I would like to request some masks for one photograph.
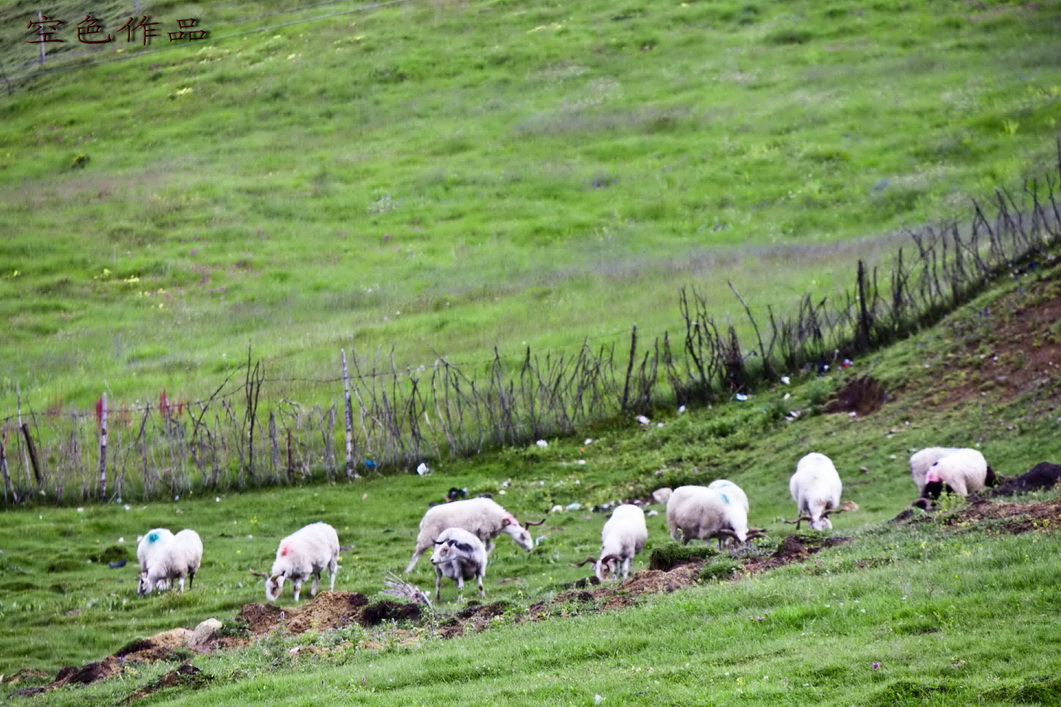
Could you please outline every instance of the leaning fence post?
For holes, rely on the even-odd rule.
[[[0,471],[3,477],[5,504],[8,500],[8,497],[11,497],[12,502],[16,503],[20,500],[10,478],[6,455],[6,443],[7,429],[5,424],[3,435],[0,438]]]
[[[100,424],[101,423],[100,443],[99,488],[99,497],[101,501],[106,501],[106,469],[107,447],[107,397],[105,392],[102,397]]]
[[[345,399],[346,433],[346,474],[348,478],[356,479],[360,478],[355,469],[353,455],[353,427],[352,406],[345,349],[341,349],[342,374]]]
[[[627,368],[622,396],[620,407],[624,412],[628,406],[628,400],[632,371],[636,354],[637,343],[636,324],[632,325],[630,355]]]

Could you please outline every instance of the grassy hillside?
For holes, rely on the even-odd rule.
[[[489,702],[585,703],[598,694],[614,702],[766,701],[880,704],[912,700],[1053,703],[1061,694],[1056,633],[1060,539],[1053,519],[1016,525],[957,516],[900,525],[886,524],[915,497],[906,463],[911,450],[934,444],[977,445],[1001,474],[1017,475],[1041,460],[1059,461],[1057,353],[1060,349],[1061,268],[1054,261],[992,289],[936,327],[837,374],[810,378],[716,408],[590,431],[591,441],[565,439],[446,464],[425,477],[378,477],[354,484],[275,490],[136,506],[6,510],[0,516],[0,672],[10,674],[22,666],[48,669],[100,658],[137,637],[215,616],[228,621],[243,604],[261,600],[261,586],[246,570],[269,565],[278,539],[304,522],[321,519],[337,526],[345,551],[337,588],[377,595],[386,570],[400,570],[411,553],[416,523],[425,507],[453,485],[491,494],[522,518],[536,516],[555,504],[582,503],[583,510],[549,514],[537,550],[525,554],[501,537],[488,572],[488,600],[509,602],[507,611],[483,634],[443,641],[427,629],[401,625],[275,636],[234,653],[193,657],[211,679],[204,694],[189,687],[162,694],[190,701],[373,699],[386,702],[454,702],[470,694]],[[528,607],[561,593],[564,584],[587,575],[568,564],[596,551],[604,515],[587,509],[614,498],[641,497],[659,486],[732,478],[749,493],[752,523],[771,529],[758,551],[769,554],[792,528],[779,521],[793,514],[786,483],[798,458],[812,449],[831,455],[859,512],[836,516],[834,535],[854,538],[810,560],[749,578],[639,599],[633,608],[599,614],[599,602],[568,599],[547,609],[553,618],[529,623]],[[111,570],[101,561],[133,557],[136,534],[160,526],[197,528],[204,537],[206,558],[194,591],[137,599],[133,566]],[[175,665],[132,666],[120,680],[49,694],[48,701],[74,703],[122,700]],[[824,402],[855,375],[873,375],[889,393],[883,408],[869,415],[823,414]],[[668,546],[663,515],[650,517],[650,550]],[[450,585],[439,608],[445,615],[459,610]],[[429,587],[430,569],[423,559],[411,579]],[[792,423],[783,418],[794,409],[803,413]]]
[[[1060,3],[691,2],[662,5],[593,1],[576,3],[526,2],[409,3],[369,10],[344,2],[278,15],[292,3],[245,5],[143,3],[144,12],[167,22],[195,15],[214,33],[209,43],[178,48],[160,45],[139,58],[123,43],[52,64],[64,70],[15,81],[11,95],[0,96],[0,243],[0,412],[12,410],[16,383],[37,409],[62,403],[85,405],[106,388],[119,399],[209,393],[250,342],[277,375],[332,376],[338,347],[396,344],[399,362],[422,363],[439,351],[460,360],[478,361],[495,342],[508,352],[526,342],[550,348],[612,337],[635,321],[649,334],[674,325],[676,284],[699,281],[721,312],[733,307],[724,279],[736,281],[752,305],[786,305],[802,290],[829,294],[855,254],[871,257],[895,247],[897,228],[956,213],[996,185],[1014,185],[1053,149],[1061,82],[1056,45]],[[5,34],[3,61],[13,76],[25,76],[35,48]],[[19,1],[0,10],[4,33],[23,28],[32,9]],[[96,13],[115,31],[130,10],[103,2]],[[48,11],[75,25],[84,5],[58,1]],[[282,393],[307,397],[335,394],[292,386]]]

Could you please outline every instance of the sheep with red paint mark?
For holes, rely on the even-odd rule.
[[[923,495],[926,482],[925,478],[930,467],[943,457],[949,454],[960,451],[962,448],[946,447],[928,447],[915,452],[910,458],[909,462],[912,479],[917,487],[919,495]]]
[[[267,600],[274,601],[280,596],[285,580],[291,579],[294,590],[294,600],[298,602],[302,585],[312,574],[313,580],[311,597],[317,593],[322,572],[327,569],[330,575],[330,590],[334,590],[340,547],[337,534],[333,527],[323,522],[318,522],[306,526],[281,540],[270,575],[266,580],[265,591]]]
[[[923,496],[930,499],[937,499],[944,490],[962,496],[983,490],[987,486],[993,487],[998,484],[997,476],[987,462],[982,453],[974,449],[961,449],[942,457],[929,468],[925,478]]]

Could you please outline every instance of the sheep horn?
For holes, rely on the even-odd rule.
[[[716,535],[725,535],[732,538],[739,540],[738,535],[732,529],[728,528],[721,528]]]
[[[548,519],[544,518],[540,521],[536,522],[525,522],[524,525],[529,527],[530,526],[539,526],[543,524]]]
[[[623,559],[619,555],[613,554],[600,558],[600,564],[605,565],[611,561],[620,561]]]
[[[761,528],[750,528],[746,539],[749,540],[761,537],[766,537],[768,530]]]
[[[580,563],[572,563],[572,567],[581,567],[588,563],[596,564],[597,561],[596,558],[589,556],[587,559]]]
[[[268,579],[269,575],[265,573],[255,571],[252,569],[248,570],[251,574],[260,578]]]

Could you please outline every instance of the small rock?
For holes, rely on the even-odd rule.
[[[652,492],[651,496],[654,502],[662,504],[666,504],[672,494],[672,489],[668,487],[664,487]]]
[[[188,639],[188,647],[195,648],[205,645],[215,636],[217,632],[222,626],[222,622],[215,618],[210,618],[203,621],[197,625],[192,634]]]
[[[870,473],[870,469],[869,468],[865,466],[861,466],[860,468],[860,472],[866,474]]]
[[[555,513],[560,512],[564,510],[562,505],[557,504],[559,505],[555,505],[550,509],[550,513]]]

